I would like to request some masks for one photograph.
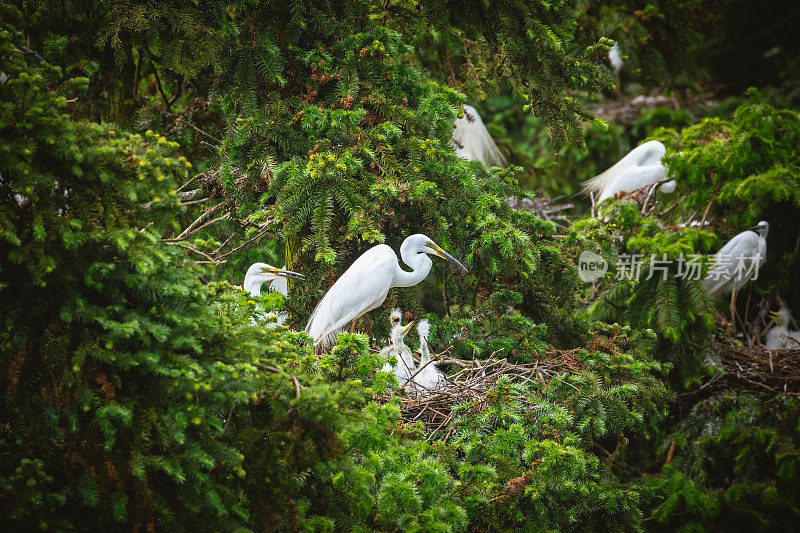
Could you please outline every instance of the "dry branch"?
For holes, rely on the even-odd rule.
[[[547,387],[547,379],[558,379],[556,374],[564,372],[573,372],[578,370],[578,360],[574,350],[566,351],[551,350],[546,360],[527,363],[513,363],[504,358],[491,358],[483,360],[470,360],[445,357],[448,349],[432,358],[440,369],[450,367],[457,370],[448,376],[434,389],[423,389],[413,383],[409,386],[410,390],[401,398],[401,420],[411,424],[421,421],[429,435],[429,440],[438,435],[446,441],[454,428],[449,426],[456,416],[454,410],[455,406],[465,406],[470,412],[480,412],[487,407],[489,394],[501,377],[507,378],[510,382],[519,384],[535,382]],[[514,398],[529,405],[535,405],[530,398]],[[387,394],[381,399],[388,402],[393,395]]]

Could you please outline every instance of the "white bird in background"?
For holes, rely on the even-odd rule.
[[[427,254],[438,255],[466,272],[468,271],[463,265],[425,235],[415,234],[406,238],[401,246],[400,254],[404,263],[414,270],[408,273],[401,268],[396,254],[389,245],[382,244],[374,246],[361,255],[333,285],[315,308],[305,329],[314,340],[314,346],[323,349],[330,347],[335,340],[338,332],[347,324],[381,305],[385,299],[390,289],[394,287],[409,287],[417,284],[427,277],[433,264]]]
[[[486,128],[478,112],[471,106],[463,104],[464,117],[456,119],[451,141],[455,148],[457,156],[470,161],[479,161],[487,166],[506,167],[506,159],[500,151]]]
[[[606,199],[616,195],[620,192],[631,192],[656,183],[665,179],[667,169],[661,161],[666,152],[664,145],[655,139],[644,143],[632,150],[615,164],[604,172],[584,183],[583,188],[588,193],[594,193],[598,204]],[[676,184],[673,180],[661,185],[662,192],[670,193],[675,190]]]
[[[765,221],[761,221],[756,225],[736,235],[719,250],[713,258],[714,263],[704,282],[707,292],[713,296],[731,293],[730,309],[731,313],[731,320],[735,321],[736,297],[738,291],[749,281],[758,275],[758,269],[764,264],[767,250],[766,238],[769,230],[769,224]]]
[[[390,315],[390,319],[392,326],[390,337],[390,344],[380,351],[380,355],[384,356],[390,361],[385,364],[382,370],[383,372],[394,373],[401,385],[405,383],[415,371],[415,366],[412,353],[408,347],[404,344],[404,339],[414,322],[412,322],[403,327],[401,323],[401,314],[399,309],[393,309]],[[392,358],[397,361],[392,363]]]
[[[619,47],[616,41],[613,46],[609,49],[608,53],[608,57],[609,61],[617,76],[619,76],[620,72],[623,67],[623,61]]]
[[[790,318],[789,310],[783,306],[778,312],[770,312],[776,325],[767,332],[765,346],[771,350],[800,349],[800,331],[793,331],[788,329]]]
[[[419,365],[416,369],[417,374],[414,378],[414,382],[423,393],[434,390],[444,378],[443,374],[439,372],[435,365],[431,360],[428,338],[430,329],[430,325],[428,319],[422,319],[418,325],[418,331],[420,339],[420,360]]]
[[[243,283],[243,287],[252,297],[260,297],[261,293],[261,288],[263,284],[269,282],[270,290],[280,293],[285,297],[288,295],[288,285],[287,278],[302,280],[304,275],[291,271],[277,268],[265,263],[258,262],[253,264],[248,269]],[[276,325],[283,325],[288,317],[287,313],[268,313],[262,318],[277,316]]]

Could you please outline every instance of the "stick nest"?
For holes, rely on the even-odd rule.
[[[491,357],[483,360],[471,360],[443,357],[447,350],[435,358],[438,367],[451,369],[445,380],[434,389],[424,390],[412,384],[410,389],[401,398],[401,420],[406,423],[422,422],[430,439],[439,432],[443,432],[442,440],[447,440],[454,428],[450,424],[456,416],[455,406],[465,406],[459,412],[479,413],[487,408],[490,394],[499,379],[505,376],[512,384],[539,383],[545,390],[550,381],[559,379],[557,374],[567,372],[576,372],[579,368],[577,350],[548,350],[546,360],[527,363],[513,363],[504,358],[500,359]],[[517,397],[519,401],[533,405],[529,398]],[[393,395],[387,394],[381,399],[388,402]]]
[[[785,394],[793,396],[800,396],[800,349],[780,350],[769,350],[761,345],[748,346],[746,342],[736,337],[730,322],[723,320],[714,340],[714,349],[720,356],[724,372],[718,375],[700,388],[704,388],[710,385],[725,386],[763,396],[774,396],[778,394]]]

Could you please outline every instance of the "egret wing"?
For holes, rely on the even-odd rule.
[[[456,152],[458,156],[470,160],[477,160],[488,166],[506,166],[505,158],[500,151],[485,126],[478,112],[471,106],[464,104],[465,116],[455,121],[452,139],[457,148]]]
[[[733,278],[740,258],[755,257],[759,252],[759,237],[754,231],[745,231],[735,236],[729,241],[715,254],[713,270],[719,272],[719,275],[710,275],[704,280],[709,293],[713,295],[719,292],[729,292],[734,284]]]
[[[382,304],[390,288],[398,262],[395,253],[387,245],[380,245],[372,248],[360,256],[331,287],[317,306],[310,317],[306,330],[314,339],[315,345],[330,346],[336,333],[348,323]]]

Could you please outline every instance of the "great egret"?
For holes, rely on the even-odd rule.
[[[304,275],[291,271],[274,267],[265,263],[258,262],[251,265],[248,269],[243,283],[243,287],[251,296],[260,297],[261,293],[261,288],[264,283],[270,282],[270,290],[277,292],[283,295],[284,297],[288,295],[288,285],[287,278],[300,280],[304,279]],[[283,325],[288,317],[287,313],[268,313],[265,317],[276,316],[276,325]]]
[[[463,265],[425,235],[415,234],[406,238],[401,246],[400,254],[404,263],[412,268],[412,273],[402,270],[395,252],[388,245],[382,244],[374,246],[361,255],[333,285],[315,308],[305,329],[314,340],[314,346],[323,349],[331,346],[339,330],[347,324],[381,305],[385,299],[390,289],[394,287],[410,287],[422,281],[430,271],[432,264],[428,254],[437,255],[447,260],[466,272],[467,270]]]
[[[604,172],[584,183],[583,187],[586,192],[594,193],[598,204],[610,197],[614,196],[620,192],[631,192],[658,182],[665,178],[667,169],[661,161],[666,152],[664,145],[655,139],[644,143],[632,150],[615,164]],[[661,185],[662,192],[669,193],[675,190],[676,182],[673,180]]]
[[[787,308],[783,307],[777,312],[770,312],[776,325],[767,332],[765,346],[771,350],[796,349],[800,348],[800,331],[793,331],[788,329],[790,318],[790,314]]]
[[[739,289],[756,276],[760,267],[764,264],[767,250],[766,239],[769,229],[769,223],[761,220],[758,224],[735,236],[723,246],[714,256],[714,265],[703,282],[708,293],[713,296],[731,293],[730,309],[732,320],[735,320],[735,310],[736,296]]]
[[[390,319],[392,326],[390,337],[390,344],[381,350],[380,354],[390,360],[395,359],[396,363],[387,362],[382,369],[383,372],[392,372],[397,378],[399,383],[402,384],[408,380],[415,370],[415,366],[412,353],[408,347],[404,344],[404,339],[414,322],[411,322],[403,327],[401,323],[401,315],[399,309],[393,309],[390,315]]]
[[[430,329],[430,325],[428,319],[422,319],[418,325],[418,331],[420,339],[420,360],[419,365],[415,371],[417,371],[414,381],[417,386],[424,392],[435,389],[443,378],[443,374],[438,371],[435,365],[431,360],[428,339]]]
[[[464,117],[455,120],[451,141],[455,148],[457,156],[471,161],[479,161],[485,165],[502,167],[506,166],[506,159],[500,151],[486,128],[478,112],[471,106],[463,104]]]

